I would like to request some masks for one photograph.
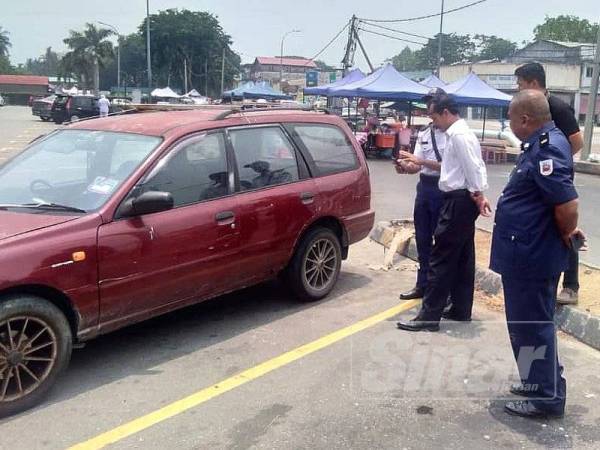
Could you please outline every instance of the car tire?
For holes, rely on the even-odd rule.
[[[72,115],[70,118],[70,122],[72,123],[76,122],[80,120],[79,116],[75,115]]]
[[[12,415],[30,408],[39,403],[47,394],[60,374],[68,365],[72,350],[72,333],[66,317],[56,306],[43,298],[25,295],[0,298],[0,362],[0,382],[0,418]]]
[[[54,123],[59,125],[63,123],[63,120],[58,119],[54,119]]]
[[[307,232],[303,237],[294,254],[286,272],[286,277],[293,292],[299,300],[307,302],[320,300],[329,294],[334,287],[340,272],[342,256],[339,239],[334,232],[327,228],[321,227],[315,227]]]

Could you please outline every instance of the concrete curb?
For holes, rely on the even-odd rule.
[[[600,350],[600,318],[571,306],[558,306],[555,316],[555,322],[560,329],[596,349]],[[478,288],[491,295],[496,295],[502,292],[501,276],[484,267],[476,266],[475,282]],[[371,232],[370,238],[388,249],[395,233],[393,226],[404,223],[413,225],[411,220],[380,221]],[[418,261],[415,241],[412,237],[407,243],[398,249],[398,253],[413,260]]]

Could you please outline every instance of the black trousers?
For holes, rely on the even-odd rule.
[[[438,223],[434,235],[434,244],[431,252],[427,280],[427,286],[418,319],[426,321],[439,321],[450,294],[452,300],[452,310],[457,317],[470,318],[473,303],[475,264],[475,248],[474,244],[475,222],[479,213],[476,205],[467,190],[460,190],[444,194],[444,202],[441,209]]]
[[[414,216],[415,236],[418,254],[419,266],[416,285],[418,288],[425,289],[427,285],[427,274],[429,270],[429,264],[434,232],[437,226],[440,212],[443,202],[442,192],[439,189],[438,185],[439,177],[427,176],[421,175],[420,180],[417,186],[417,193],[414,205]]]
[[[568,268],[565,270],[563,278],[563,288],[569,288],[577,292],[578,292],[580,286],[579,283],[578,271],[579,259],[579,255],[578,250],[570,249],[569,254]]]

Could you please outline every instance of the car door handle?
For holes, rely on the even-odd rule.
[[[231,211],[223,211],[218,213],[215,215],[215,219],[219,225],[227,225],[231,224],[234,220],[235,218],[235,214]]]
[[[303,204],[308,204],[313,203],[314,199],[314,194],[310,192],[303,192],[300,196],[301,199]]]

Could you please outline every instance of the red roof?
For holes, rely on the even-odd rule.
[[[295,66],[316,68],[317,67],[313,60],[295,58],[263,57],[257,57],[256,60],[259,64],[264,65],[280,65],[283,63],[284,66]]]
[[[14,75],[0,75],[0,84],[6,84],[29,85],[42,85],[46,86],[50,83],[47,76]]]

